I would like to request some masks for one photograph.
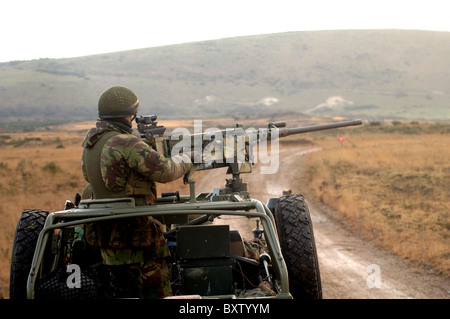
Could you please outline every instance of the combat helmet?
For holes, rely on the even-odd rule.
[[[139,104],[139,101],[136,95],[131,89],[121,86],[114,86],[109,88],[103,92],[99,99],[98,106],[99,117],[103,119],[120,118],[132,115],[136,115]]]

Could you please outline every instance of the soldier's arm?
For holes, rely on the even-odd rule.
[[[111,151],[109,151],[112,158],[120,156],[130,168],[145,176],[149,179],[154,181],[163,183],[175,180],[181,177],[190,171],[193,165],[191,162],[190,157],[186,155],[179,156],[175,156],[171,158],[167,158],[155,151],[134,135],[119,135],[112,138],[104,145]]]

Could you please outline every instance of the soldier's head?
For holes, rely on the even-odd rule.
[[[114,86],[109,88],[103,92],[99,99],[98,105],[99,119],[109,119],[126,118],[130,117],[134,118],[136,116],[139,105],[139,101],[136,95],[133,91],[128,88],[121,86]]]

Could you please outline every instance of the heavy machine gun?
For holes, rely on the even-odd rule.
[[[271,148],[272,152],[277,150],[272,146],[278,142],[278,138],[282,138],[293,135],[351,126],[362,125],[362,120],[353,120],[294,128],[287,128],[285,123],[268,123],[266,128],[250,128],[244,129],[242,125],[237,123],[235,127],[221,130],[217,129],[209,129],[203,132],[201,121],[194,121],[194,134],[190,134],[189,130],[182,128],[177,129],[165,138],[164,134],[166,129],[164,126],[158,126],[156,120],[158,116],[154,115],[141,116],[136,119],[138,126],[138,131],[142,139],[154,149],[166,157],[170,157],[182,153],[195,152],[194,161],[196,171],[228,167],[227,174],[231,174],[232,178],[226,180],[225,194],[241,192],[247,198],[247,186],[240,177],[240,173],[251,173],[253,164],[257,163],[257,157],[254,151],[254,147],[264,147],[264,155],[267,155],[267,147]],[[194,188],[194,181],[185,176],[185,183],[191,183],[191,196],[193,196]]]

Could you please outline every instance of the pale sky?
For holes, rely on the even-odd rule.
[[[341,29],[408,29],[442,31],[450,31],[449,0],[240,0],[119,0],[4,0],[0,5],[0,62],[46,58],[58,58],[82,56],[174,44],[232,37],[293,31],[332,30]]]

